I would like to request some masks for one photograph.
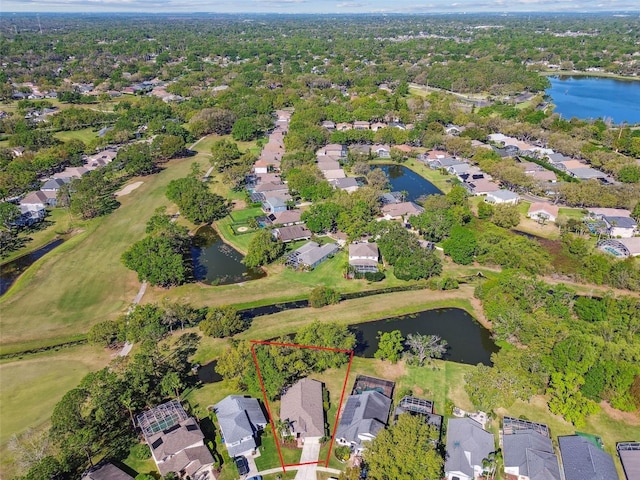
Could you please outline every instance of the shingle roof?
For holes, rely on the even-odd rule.
[[[483,429],[480,424],[469,418],[452,418],[448,421],[446,450],[447,454],[447,458],[445,464],[445,472],[461,472],[472,478],[474,477],[474,471],[473,466],[482,466],[482,460],[495,450],[493,434]]]
[[[83,475],[81,480],[133,480],[133,477],[111,463],[105,463],[92,468]]]
[[[154,457],[159,461],[177,453],[186,448],[203,440],[204,436],[194,418],[190,418],[167,430],[159,432],[150,436],[146,439],[154,453]]]
[[[258,425],[264,426],[268,423],[257,400],[253,398],[245,397],[237,395],[230,395],[214,406],[214,407],[222,433],[230,455],[233,456],[256,447],[253,437]],[[252,437],[250,441],[246,441],[235,447],[230,447],[229,445],[250,436]]]
[[[504,201],[506,201],[520,198],[518,194],[508,190],[502,189],[497,191],[489,193],[489,196],[500,199]]]
[[[617,444],[617,448],[623,468],[627,480],[631,480],[640,478],[640,442],[622,442]]]
[[[378,258],[378,248],[377,243],[372,243],[366,242],[364,243],[357,243],[349,245],[349,257],[373,257]]]
[[[324,436],[324,415],[322,393],[322,383],[308,378],[304,378],[296,383],[288,389],[281,399],[280,418],[284,421],[289,421],[295,433],[299,433],[301,437],[320,437]]]
[[[575,435],[573,436],[562,436],[558,437],[559,445],[562,458],[564,474],[566,480],[618,480],[618,475],[612,457],[582,436]]]
[[[391,399],[376,391],[370,390],[357,395],[352,395],[348,397],[345,407],[342,413],[336,433],[337,438],[344,439],[349,442],[360,443],[359,435],[364,434],[374,436],[386,425],[388,418],[391,403]]]
[[[634,228],[637,226],[637,222],[633,218],[629,217],[619,216],[605,216],[604,219],[609,225],[614,226],[620,228]]]
[[[503,440],[504,463],[505,467],[519,467],[519,474],[523,476],[528,476],[532,480],[560,480],[560,474],[558,460],[554,453],[551,439],[532,430],[516,430],[513,434],[504,435]]]

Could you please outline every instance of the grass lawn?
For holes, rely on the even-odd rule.
[[[150,474],[155,476],[160,475],[154,461],[151,457],[147,459],[143,460],[134,457],[130,454],[127,458],[123,460],[124,464],[139,474]]]
[[[76,229],[81,229],[85,226],[86,222],[75,218],[65,209],[59,208],[49,209],[45,222],[36,225],[37,228],[21,233],[21,236],[25,236],[31,238],[24,247],[11,253],[2,259],[2,263],[8,262],[12,260],[35,250],[49,243],[59,236]]]
[[[260,456],[255,458],[256,465],[259,471],[280,467],[281,466],[280,459],[274,437],[270,426],[267,427],[261,436]],[[281,445],[281,452],[285,465],[290,464],[295,464],[299,463],[302,450],[295,448],[287,448]]]
[[[12,435],[21,433],[30,428],[44,428],[48,423],[54,406],[67,391],[75,387],[86,374],[106,366],[113,352],[104,350],[91,346],[83,345],[30,356],[26,358],[18,358],[0,363],[0,402],[2,406],[0,418],[0,453],[2,472],[11,478],[9,474],[11,456],[6,450],[6,443]]]
[[[564,207],[559,209],[559,216],[563,216],[569,219],[570,218],[581,220],[585,215],[585,209],[577,208],[572,208]]]
[[[71,131],[63,131],[55,133],[54,137],[67,143],[69,140],[76,139],[80,140],[86,144],[97,138],[97,134],[92,127]]]
[[[233,211],[230,216],[232,221],[236,223],[246,223],[250,219],[255,218],[253,217],[264,215],[264,213],[261,208],[257,207],[253,207],[251,208],[247,208],[240,210]]]

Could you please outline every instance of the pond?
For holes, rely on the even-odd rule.
[[[59,238],[32,252],[17,258],[0,266],[0,295],[4,294],[24,271],[36,261],[44,256],[44,255],[63,243],[66,240]]]
[[[267,274],[261,269],[249,269],[242,263],[243,255],[223,241],[214,229],[209,226],[199,228],[193,238],[191,252],[194,270],[194,276],[196,280],[215,285],[224,285],[262,278]]]
[[[406,200],[415,202],[419,198],[442,193],[437,187],[427,180],[403,165],[394,165],[381,165],[379,166],[388,177],[390,185],[392,191],[407,192]]]
[[[561,114],[563,118],[568,119],[575,117],[582,119],[589,119],[604,118],[610,119],[616,124],[623,122],[632,123],[640,123],[640,81],[626,81],[607,78],[581,76],[560,76],[558,77],[550,77],[551,88],[547,89],[546,93],[555,105],[555,112]]]
[[[404,338],[410,333],[418,333],[426,335],[436,334],[448,343],[449,347],[444,360],[473,365],[480,363],[487,365],[492,365],[490,357],[492,353],[498,352],[499,348],[491,338],[490,332],[479,324],[465,310],[454,308],[446,308],[424,311],[414,314],[351,325],[352,330],[356,332],[358,343],[356,354],[371,359],[378,348],[377,332],[385,333],[395,330],[400,330]]]

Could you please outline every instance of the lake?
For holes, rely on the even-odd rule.
[[[350,326],[356,333],[359,346],[355,354],[371,359],[378,348],[377,332],[385,333],[395,330],[401,330],[403,337],[410,333],[418,333],[426,335],[436,334],[448,342],[449,348],[443,360],[473,365],[480,363],[487,365],[492,365],[490,357],[492,353],[498,352],[499,348],[492,339],[489,331],[479,324],[466,311],[456,308],[447,308],[424,311],[414,314],[357,324]]]
[[[32,265],[37,260],[43,257],[44,255],[63,243],[65,239],[59,238],[38,249],[4,264],[0,268],[0,295],[4,294],[24,271]]]
[[[266,273],[261,269],[249,269],[242,263],[243,255],[222,240],[215,230],[209,226],[204,226],[199,228],[193,238],[191,251],[193,263],[195,279],[209,284],[220,285],[239,283],[264,277]]]
[[[415,202],[421,197],[425,197],[429,195],[442,194],[442,192],[433,184],[408,168],[402,165],[391,164],[389,165],[379,165],[389,179],[390,186],[392,191],[407,192],[406,200]]]
[[[577,76],[561,76],[559,77],[549,77],[552,87],[546,90],[546,94],[551,97],[552,101],[556,106],[554,111],[566,119],[574,117],[582,119],[610,118],[616,125],[623,122],[632,123],[640,123],[640,81],[625,81],[608,78]]]

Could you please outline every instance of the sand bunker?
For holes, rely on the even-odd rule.
[[[116,198],[117,197],[127,195],[142,185],[145,182],[139,181],[128,185],[119,191],[115,193]]]

